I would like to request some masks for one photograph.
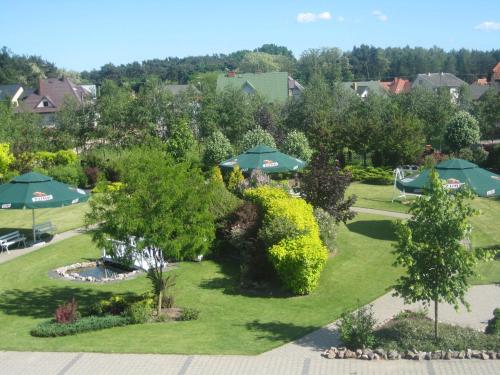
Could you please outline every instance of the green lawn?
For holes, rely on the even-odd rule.
[[[84,215],[87,211],[89,207],[88,202],[64,207],[40,209],[35,210],[35,215],[36,223],[40,223],[50,221],[57,227],[57,233],[80,227],[84,225]],[[0,210],[0,234],[8,233],[14,230],[20,230],[30,235],[32,226],[32,210],[25,209],[23,210]]]
[[[94,285],[50,279],[47,272],[59,266],[98,256],[99,252],[91,242],[88,235],[77,236],[0,265],[0,322],[1,330],[0,350],[85,351],[110,352],[167,353],[257,354],[295,339],[336,319],[342,311],[370,302],[387,291],[401,271],[391,266],[394,257],[390,254],[392,235],[391,222],[383,217],[371,215],[358,215],[353,222],[339,229],[339,253],[328,261],[317,290],[309,296],[295,297],[269,297],[240,294],[236,267],[208,261],[197,263],[182,263],[175,272],[179,275],[176,290],[178,305],[198,308],[202,312],[198,321],[138,325],[116,328],[74,336],[44,339],[31,337],[28,331],[39,322],[51,317],[56,306],[74,296],[83,307],[98,299],[108,297],[113,293],[144,293],[150,286],[145,277],[104,285]]]

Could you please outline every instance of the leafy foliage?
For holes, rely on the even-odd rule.
[[[199,316],[200,311],[196,309],[192,308],[183,308],[181,313],[178,319],[180,321],[185,321],[196,320],[200,317]]]
[[[228,179],[227,186],[228,190],[234,193],[238,190],[239,186],[245,179],[243,174],[241,170],[238,165],[234,165],[234,166],[230,174]]]
[[[321,272],[326,262],[327,252],[320,239],[318,226],[313,215],[313,207],[301,199],[293,198],[281,189],[265,186],[257,188],[246,190],[245,196],[260,206],[264,213],[262,228],[267,228],[273,225],[277,227],[273,229],[261,229],[261,236],[270,243],[279,241],[268,248],[269,258],[281,280],[288,289],[297,294],[308,294],[314,290],[318,283]]]
[[[496,308],[493,312],[493,318],[488,321],[488,324],[485,331],[488,334],[493,334],[500,335],[500,308]]]
[[[347,347],[352,350],[356,350],[362,348],[373,348],[375,343],[374,327],[376,322],[371,305],[362,307],[354,312],[350,313],[344,313],[341,315],[339,327],[340,339],[345,345]]]
[[[461,149],[479,143],[480,139],[480,132],[478,122],[473,116],[466,112],[462,111],[454,116],[446,126],[445,141],[453,152],[457,152]]]
[[[216,165],[230,157],[233,152],[231,144],[228,138],[220,131],[216,130],[206,139],[203,160],[206,166],[212,166]]]
[[[132,324],[140,324],[148,322],[152,318],[153,308],[152,301],[146,300],[142,300],[133,303],[126,308],[125,314],[129,319]]]
[[[259,127],[248,131],[243,135],[240,145],[241,150],[245,151],[259,145],[265,145],[270,147],[275,148],[276,146],[274,139],[270,133],[266,131]]]
[[[338,226],[334,218],[327,212],[319,207],[314,208],[314,216],[318,224],[320,232],[320,238],[324,245],[325,245],[329,252],[334,252],[336,248],[336,242]]]
[[[92,316],[80,318],[80,319],[73,323],[64,324],[60,324],[53,321],[49,321],[41,323],[30,332],[32,336],[41,337],[52,337],[72,335],[92,331],[121,326],[129,325],[131,323],[128,317],[111,315],[107,315],[105,316]]]
[[[11,154],[10,149],[10,145],[7,143],[0,143],[0,180],[4,180],[5,175],[8,171],[9,167],[13,162],[15,159],[13,155]]]
[[[308,140],[304,133],[294,130],[286,136],[283,145],[283,151],[288,154],[295,157],[303,160],[309,162],[312,156],[313,152],[309,145]]]
[[[55,322],[60,324],[64,324],[73,323],[77,321],[78,317],[78,305],[74,298],[72,300],[59,306],[55,312]]]
[[[382,185],[389,185],[393,183],[393,176],[391,171],[387,169],[382,168],[368,167],[364,168],[360,166],[349,165],[351,166],[345,166],[344,170],[349,171],[351,174],[353,181],[360,181],[367,184]]]
[[[429,175],[430,185],[427,195],[416,199],[412,204],[409,213],[413,216],[406,222],[398,222],[396,226],[397,241],[394,252],[396,256],[395,266],[402,266],[407,272],[399,278],[395,287],[396,294],[402,297],[407,302],[423,301],[425,303],[435,302],[435,336],[437,337],[438,303],[443,302],[451,304],[457,308],[459,303],[469,306],[464,298],[469,285],[469,280],[475,273],[475,266],[479,259],[485,258],[485,253],[467,248],[462,244],[462,240],[469,240],[472,228],[467,219],[477,212],[468,204],[467,199],[472,197],[471,193],[463,188],[453,195],[446,189],[440,180],[437,172],[433,169]]]
[[[330,157],[326,153],[322,148],[313,158],[303,175],[301,180],[301,196],[314,206],[322,208],[334,217],[337,222],[345,222],[353,218],[355,214],[349,209],[355,203],[355,197],[352,196],[345,199],[345,192],[351,181],[351,176],[349,172],[343,172],[336,163],[331,161]]]

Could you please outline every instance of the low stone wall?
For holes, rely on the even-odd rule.
[[[397,360],[401,359],[418,360],[435,360],[442,359],[446,360],[457,359],[480,359],[484,360],[493,359],[500,359],[500,352],[468,349],[463,351],[441,351],[427,352],[412,350],[404,352],[399,352],[395,350],[387,351],[383,349],[359,349],[355,351],[352,351],[344,347],[331,347],[322,354],[325,358],[332,359],[349,359],[374,360]]]
[[[70,272],[76,269],[88,267],[94,267],[103,263],[96,261],[91,261],[89,262],[83,262],[57,268],[54,272],[61,278],[69,280],[88,282],[106,282],[122,280],[129,278],[136,275],[142,271],[138,270],[134,270],[130,272],[117,274],[111,277],[98,279],[91,276],[86,277]]]

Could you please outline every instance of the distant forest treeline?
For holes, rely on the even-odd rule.
[[[68,72],[57,68],[55,64],[49,62],[38,56],[23,56],[14,54],[4,47],[0,50],[0,84],[19,83],[35,87],[39,77],[52,77],[64,74],[85,82],[100,83],[108,79],[120,83],[127,82],[133,86],[140,86],[148,76],[156,76],[169,82],[184,84],[189,82],[200,73],[229,70],[250,71],[263,71],[286,70],[302,83],[307,84],[314,74],[320,74],[328,80],[355,80],[390,79],[394,77],[403,77],[413,79],[418,73],[435,72],[451,72],[468,83],[480,77],[489,76],[494,65],[500,61],[500,49],[485,51],[464,49],[447,51],[437,47],[428,49],[419,47],[397,47],[381,48],[365,45],[355,47],[350,51],[344,52],[336,48],[310,49],[303,52],[298,60],[288,48],[271,44],[266,44],[254,50],[242,50],[227,54],[216,54],[208,56],[170,57],[163,59],[155,59],[119,65],[107,64],[96,70],[79,72]]]

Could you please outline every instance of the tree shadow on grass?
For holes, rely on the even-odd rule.
[[[8,315],[25,316],[36,318],[48,318],[53,317],[56,308],[63,303],[69,301],[74,297],[79,306],[80,311],[87,309],[94,303],[104,299],[109,299],[114,293],[74,287],[43,287],[30,290],[13,289],[5,291],[0,294],[0,310]],[[132,298],[136,295],[132,293],[119,294],[125,298]]]
[[[241,280],[240,267],[238,262],[234,260],[217,261],[217,263],[220,267],[221,272],[223,276],[202,280],[199,285],[202,289],[217,289],[222,290],[225,295],[237,295],[250,297],[271,298],[286,298],[295,296],[291,293],[282,289],[278,283],[274,281],[272,283],[271,281],[258,286],[245,288],[241,286]]]
[[[394,225],[393,221],[389,220],[361,220],[359,221],[352,222],[346,225],[349,231],[357,233],[374,239],[381,240],[392,241],[397,240],[394,231]]]
[[[273,341],[284,341],[288,342],[293,341],[297,345],[307,348],[311,350],[320,352],[332,346],[336,346],[340,344],[338,333],[336,327],[301,326],[290,323],[276,322],[278,321],[268,322],[263,322],[255,320],[244,325],[250,331],[260,332],[257,338]]]

